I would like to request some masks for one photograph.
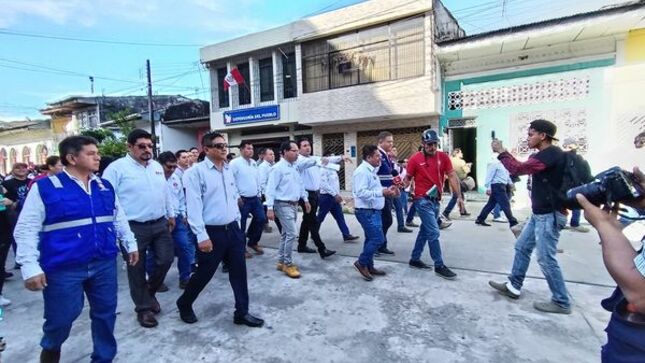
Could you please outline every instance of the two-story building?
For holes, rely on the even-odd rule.
[[[464,35],[454,19],[437,0],[373,0],[300,20],[280,27],[207,46],[201,49],[201,60],[210,70],[212,92],[210,125],[212,129],[225,133],[230,145],[238,145],[243,140],[251,140],[256,147],[276,147],[283,141],[307,135],[312,140],[315,154],[344,153],[359,161],[361,146],[376,142],[376,135],[383,130],[392,131],[401,158],[410,155],[420,144],[420,133],[429,127],[438,128],[441,109],[441,79],[434,47],[435,41],[456,38]],[[231,87],[226,90],[223,86],[226,75],[235,66],[242,75],[246,84]],[[346,166],[340,178],[342,187],[348,189],[355,163]]]

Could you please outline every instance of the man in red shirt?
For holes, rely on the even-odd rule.
[[[429,246],[429,251],[435,266],[435,273],[439,276],[451,280],[456,278],[456,274],[449,269],[443,262],[439,240],[440,232],[438,222],[441,193],[443,189],[443,182],[447,176],[452,190],[459,190],[459,180],[448,155],[438,150],[439,137],[435,130],[429,129],[423,132],[422,137],[423,149],[415,154],[409,159],[405,181],[406,187],[414,179],[415,183],[414,202],[416,210],[422,221],[409,263],[411,267],[422,269],[431,269],[431,267],[420,260],[426,241]],[[458,196],[459,203],[462,196]]]

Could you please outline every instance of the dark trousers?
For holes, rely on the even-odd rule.
[[[241,217],[240,226],[241,230],[246,233],[248,240],[248,245],[253,246],[257,245],[261,237],[264,226],[267,220],[265,212],[259,197],[242,197],[243,204],[240,208]],[[246,226],[247,218],[250,213],[252,216],[252,220],[247,232]]]
[[[303,211],[303,219],[300,228],[300,232],[298,242],[298,248],[302,248],[306,247],[309,234],[311,232],[311,237],[319,251],[324,251],[326,248],[320,237],[319,232],[320,225],[318,222],[316,214],[318,209],[319,200],[318,199],[318,191],[307,191],[308,195],[308,201],[311,206],[311,210],[308,214],[305,209],[304,203],[301,199],[299,203]]]
[[[477,221],[484,221],[490,212],[494,209],[496,204],[498,204],[506,216],[508,220],[511,227],[517,224],[517,220],[513,217],[510,205],[510,201],[508,195],[505,184],[497,183],[495,184],[491,184],[491,194],[489,197],[488,201],[482,210],[477,218]]]
[[[319,198],[320,204],[319,210],[317,215],[317,219],[319,226],[323,222],[327,214],[331,213],[337,224],[344,238],[345,238],[350,236],[350,232],[345,220],[341,205],[341,204],[336,201],[335,196],[328,194],[320,194]]]
[[[174,259],[174,246],[172,238],[167,226],[167,220],[164,218],[157,222],[150,224],[142,224],[130,221],[130,227],[138,242],[139,259],[138,263],[133,266],[128,265],[128,280],[131,297],[135,305],[135,312],[150,310],[152,303],[152,299],[159,287],[163,282],[168,271]],[[154,250],[154,266],[153,271],[148,277],[146,282],[146,255]]]
[[[385,202],[384,207],[381,212],[382,226],[384,241],[382,245],[381,245],[379,249],[383,249],[387,248],[387,232],[393,223],[392,209],[393,209],[393,197],[385,197]]]
[[[277,216],[278,215],[275,215],[274,222],[276,225],[280,234],[282,231],[282,226],[280,221]],[[267,214],[267,207],[265,206],[263,206],[265,217]],[[266,198],[263,194],[262,198],[262,202],[266,202]],[[265,223],[268,223],[268,219],[267,222]]]
[[[4,212],[0,212],[0,295],[2,294],[4,282],[5,268],[6,261],[10,247],[12,246],[11,227],[9,222],[9,218],[6,211],[2,211]]]
[[[209,252],[195,251],[198,265],[196,271],[191,277],[185,289],[178,302],[190,306],[196,299],[212,278],[220,262],[226,259],[229,267],[229,281],[234,293],[235,303],[235,316],[243,316],[247,314],[249,302],[245,254],[245,238],[236,221],[224,226],[206,226],[206,230],[213,245],[213,250]]]

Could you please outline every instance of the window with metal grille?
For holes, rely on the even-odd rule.
[[[305,43],[302,47],[304,92],[313,92],[354,85],[390,80],[422,76],[424,72],[425,61],[424,20],[423,16],[404,20],[357,31],[330,38]]]
[[[261,102],[274,100],[274,90],[273,67],[273,58],[267,58],[259,60],[260,86],[260,98]]]
[[[224,85],[224,80],[227,74],[227,67],[217,68],[218,95],[219,103],[219,107],[222,108],[229,107],[229,94],[228,90],[224,90],[223,83]]]
[[[284,93],[283,98],[292,98],[297,97],[297,88],[296,69],[295,52],[286,53],[286,57],[282,55],[283,69],[283,77]]]
[[[237,66],[238,70],[243,77],[245,82],[244,86],[243,84],[238,86],[239,101],[239,105],[245,105],[251,103],[251,96],[248,84],[245,83],[250,81],[250,77],[249,62],[245,63],[239,64]]]
[[[323,155],[344,155],[344,133],[335,133],[333,134],[323,134],[322,139],[322,143]],[[341,167],[338,173],[340,187],[341,191],[345,189],[345,175],[344,164],[340,163]]]

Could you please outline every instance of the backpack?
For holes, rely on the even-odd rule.
[[[589,164],[582,156],[573,151],[564,151],[563,173],[562,182],[560,187],[557,191],[557,196],[559,200],[564,201],[566,200],[567,191],[572,188],[588,183],[594,180]]]

